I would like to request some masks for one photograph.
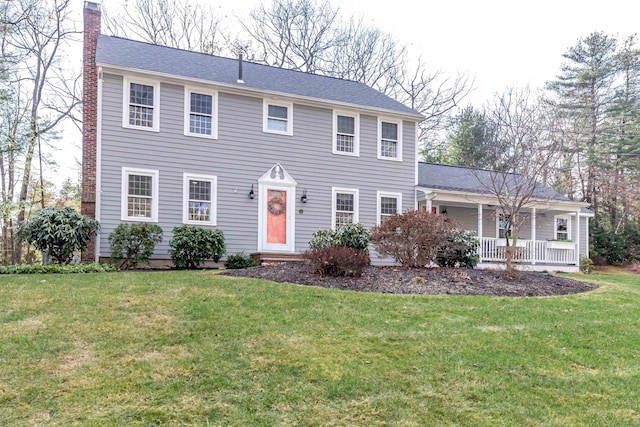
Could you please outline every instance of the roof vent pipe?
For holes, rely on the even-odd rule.
[[[244,83],[243,78],[243,55],[241,54],[239,54],[239,63],[238,74],[238,78],[237,82],[240,83]]]

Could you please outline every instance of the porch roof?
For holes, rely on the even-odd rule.
[[[418,163],[418,187],[429,189],[437,189],[460,194],[461,193],[480,195],[487,197],[492,197],[491,184],[492,172],[487,170],[422,162]],[[541,184],[535,188],[533,195],[534,199],[564,203],[581,206],[581,213],[587,215],[592,214],[590,210],[586,208],[586,203],[578,202],[570,199],[564,195],[545,185]],[[511,179],[515,180],[522,179],[522,175],[514,174],[507,174],[506,179]]]

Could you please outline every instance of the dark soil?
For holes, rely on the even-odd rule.
[[[284,282],[354,291],[405,294],[514,296],[522,297],[562,295],[579,293],[594,290],[596,286],[551,274],[531,272],[518,272],[516,278],[509,279],[503,271],[436,268],[424,269],[415,269],[400,267],[367,267],[361,277],[328,277],[310,272],[308,266],[302,262],[292,262],[255,267],[221,273],[230,276],[259,278],[279,282]]]

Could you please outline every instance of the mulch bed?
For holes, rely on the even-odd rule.
[[[503,271],[455,269],[441,268],[415,269],[400,267],[378,267],[370,266],[365,269],[362,277],[328,277],[310,272],[307,264],[302,262],[293,262],[261,266],[238,270],[232,270],[221,273],[229,276],[259,278],[274,281],[355,291],[406,294],[506,296],[522,297],[563,295],[579,293],[594,290],[596,286],[575,280],[550,274],[531,272],[518,272],[517,278],[509,279]]]

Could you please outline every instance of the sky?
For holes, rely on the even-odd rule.
[[[617,36],[620,41],[640,31],[640,21],[633,5],[636,0],[540,0],[527,2],[510,0],[395,0],[391,2],[329,0],[339,7],[343,16],[361,16],[364,22],[390,33],[406,46],[412,58],[421,58],[429,71],[437,70],[453,75],[463,73],[475,80],[474,90],[466,101],[480,107],[496,93],[501,93],[507,86],[542,88],[546,82],[555,78],[563,61],[562,54],[584,37],[595,31],[602,31],[608,35]],[[216,4],[227,23],[234,22],[234,16],[246,17],[253,8],[260,4],[260,0],[210,0]],[[75,179],[77,173],[72,157],[80,158],[81,154],[77,151],[71,156],[65,154],[59,161],[61,165],[60,177],[70,176]],[[120,5],[123,0],[103,0],[104,7],[111,9]],[[81,29],[81,15],[78,9],[78,22]],[[84,3],[76,0],[79,8]]]

